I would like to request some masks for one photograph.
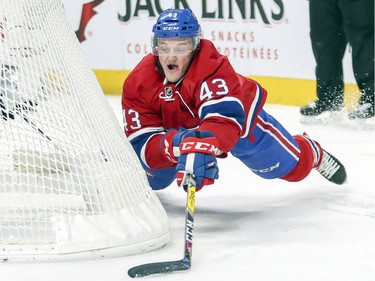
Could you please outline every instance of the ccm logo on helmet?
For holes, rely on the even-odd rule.
[[[184,154],[194,152],[200,152],[202,153],[216,155],[218,151],[218,148],[214,145],[206,142],[192,141],[185,141],[180,145],[181,154]]]
[[[179,30],[179,27],[164,27],[161,29],[165,30],[174,31],[175,30]]]

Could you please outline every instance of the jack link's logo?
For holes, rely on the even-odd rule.
[[[166,87],[165,88],[163,93],[162,91],[159,95],[159,98],[164,99],[166,101],[174,101],[175,99],[173,97],[173,92],[172,87],[168,87],[170,86]]]
[[[86,27],[91,18],[97,14],[97,12],[93,9],[100,4],[106,0],[95,0],[88,3],[84,4],[83,3],[79,28],[75,33],[80,43],[86,40],[85,35],[84,35]]]

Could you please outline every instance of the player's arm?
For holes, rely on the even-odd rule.
[[[176,165],[169,161],[161,150],[160,141],[166,133],[166,130],[164,129],[162,119],[157,110],[152,107],[152,103],[146,97],[151,94],[149,91],[148,86],[145,86],[143,80],[139,78],[140,72],[145,70],[143,69],[148,67],[141,64],[126,78],[123,86],[122,99],[122,107],[124,130],[126,135],[142,164],[145,167],[153,169],[167,168]]]
[[[239,139],[244,126],[246,116],[243,103],[241,88],[236,75],[231,67],[227,69],[223,66],[210,77],[201,82],[200,86],[197,90],[199,97],[197,94],[195,99],[199,110],[198,112],[201,123],[198,129],[212,132],[219,142],[220,149],[226,152],[228,152]]]
[[[244,111],[241,100],[233,94],[231,94],[231,82],[227,82],[225,75],[220,75],[207,79],[192,92],[200,95],[194,99],[197,100],[198,113],[201,119],[201,123],[196,131],[172,130],[167,133],[163,145],[165,149],[171,157],[171,159],[177,162],[177,184],[184,182],[184,176],[187,173],[194,173],[197,181],[197,190],[206,185],[213,184],[215,179],[219,177],[219,170],[216,157],[225,157],[226,154],[239,138],[242,130],[245,117]],[[234,91],[239,93],[238,89]]]
[[[180,185],[184,174],[188,171],[195,173],[197,184],[197,191],[205,185],[212,184],[218,177],[218,169],[216,157],[222,153],[218,147],[218,143],[212,133],[204,131],[199,131],[180,129],[181,130],[172,129],[165,132],[164,128],[156,126],[158,118],[150,112],[145,111],[139,112],[133,109],[129,110],[125,103],[124,110],[125,130],[132,145],[143,165],[152,169],[159,169],[173,167],[177,166],[176,171],[178,172],[177,181]],[[153,119],[154,125],[142,126],[143,122],[148,122]],[[141,103],[137,102],[138,106]]]
[[[158,169],[172,167],[176,163],[172,163],[161,150],[161,139],[165,136],[166,132],[162,125],[162,121],[160,117],[148,107],[145,101],[138,97],[138,99],[128,98],[123,98],[122,103],[124,126],[125,133],[132,146],[142,163],[147,167],[154,169]]]
[[[211,99],[208,98],[202,102],[200,106],[199,115],[201,120],[200,129],[212,132],[219,141],[220,148],[227,153],[240,138],[252,138],[252,132],[256,125],[259,113],[265,102],[267,93],[260,85],[242,77],[241,79],[245,79],[244,83],[234,88],[228,94],[221,97],[215,97],[213,94]]]

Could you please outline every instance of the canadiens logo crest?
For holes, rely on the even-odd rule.
[[[169,87],[165,87],[164,92],[162,92],[159,94],[159,98],[164,99],[166,101],[174,101],[173,94],[174,94],[172,88],[172,87],[167,86]]]
[[[155,174],[152,172],[148,170],[145,170],[147,178],[151,179],[154,178]]]

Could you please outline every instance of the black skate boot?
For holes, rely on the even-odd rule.
[[[366,94],[362,95],[358,102],[358,106],[356,107],[354,111],[348,114],[348,118],[351,126],[355,129],[373,129],[375,128],[374,105],[374,95],[372,91],[371,94]]]
[[[346,180],[347,176],[345,168],[341,162],[335,157],[323,149],[322,150],[323,154],[322,155],[322,161],[321,159],[319,166],[315,168],[320,174],[328,180],[334,183],[339,185],[343,184]]]
[[[367,119],[374,117],[374,104],[369,103],[365,103],[363,104],[358,106],[353,112],[349,113],[349,115],[348,116],[350,120]]]
[[[340,117],[340,113],[343,108],[343,98],[337,98],[333,100],[326,100],[328,101],[318,99],[312,103],[305,106],[300,109],[301,116],[301,122],[307,124],[323,124],[334,121]]]

